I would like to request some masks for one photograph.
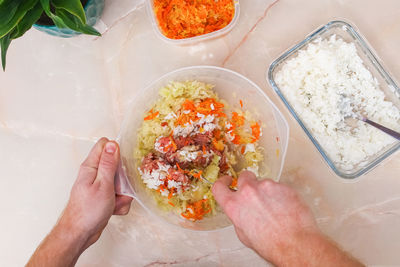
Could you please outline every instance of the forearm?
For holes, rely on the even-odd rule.
[[[34,267],[39,266],[43,267],[50,266],[61,266],[65,267],[74,266],[78,258],[86,247],[87,240],[86,236],[70,226],[61,219],[36,250],[27,264],[28,267]]]
[[[333,266],[353,267],[364,266],[339,248],[331,241],[325,237],[321,233],[315,232],[317,233],[302,233],[296,236],[291,243],[280,247],[276,254],[279,256],[274,257],[273,262],[276,266]]]

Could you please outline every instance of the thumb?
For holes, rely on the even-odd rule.
[[[224,176],[220,178],[213,184],[212,190],[215,200],[224,208],[228,200],[235,194],[229,189],[229,185],[230,185],[232,181],[232,177],[228,176]]]
[[[102,185],[103,183],[108,185],[110,184],[114,185],[114,178],[117,168],[119,160],[119,148],[117,143],[113,141],[108,141],[105,145],[102,152],[99,163],[97,175],[95,182],[100,182]]]

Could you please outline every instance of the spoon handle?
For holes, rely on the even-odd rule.
[[[386,127],[382,125],[372,121],[366,118],[364,118],[361,120],[373,126],[390,135],[398,140],[400,140],[400,133]]]

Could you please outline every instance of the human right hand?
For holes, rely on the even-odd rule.
[[[310,210],[301,200],[294,190],[287,186],[280,184],[268,179],[258,181],[252,172],[245,171],[241,173],[238,182],[238,192],[228,189],[233,179],[228,176],[221,177],[214,185],[212,189],[215,198],[233,223],[238,237],[245,245],[254,250],[265,259],[278,266],[363,266],[337,248],[335,244],[322,235]]]

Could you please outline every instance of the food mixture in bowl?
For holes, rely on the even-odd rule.
[[[238,172],[246,169],[258,173],[260,163],[263,159],[262,150],[258,142],[262,134],[260,123],[252,118],[250,112],[246,111],[241,99],[237,108],[229,108],[228,104],[215,93],[212,85],[196,81],[172,82],[165,87],[160,89],[160,97],[152,107],[144,116],[143,123],[138,133],[138,145],[134,152],[142,182],[148,193],[153,195],[159,207],[165,210],[172,210],[184,218],[193,221],[200,220],[207,216],[216,215],[216,203],[211,192],[211,185],[222,175],[231,175],[234,179],[232,187],[237,183]]]
[[[400,110],[394,103],[387,99],[385,94],[380,88],[378,81],[366,67],[358,54],[354,43],[345,41],[336,35],[332,35],[325,39],[318,38],[303,49],[299,50],[297,55],[283,64],[281,69],[276,73],[275,81],[291,105],[335,164],[347,171],[367,164],[370,158],[379,154],[382,150],[396,142],[394,138],[375,128],[360,121],[356,121],[356,125],[348,124],[346,117],[364,116],[387,127],[400,131]]]

